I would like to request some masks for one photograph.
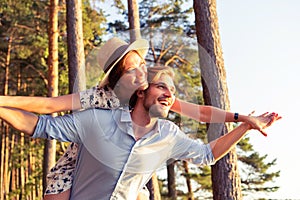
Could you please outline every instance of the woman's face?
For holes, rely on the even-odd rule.
[[[127,98],[129,99],[134,92],[138,89],[142,90],[147,88],[148,87],[147,76],[147,70],[144,59],[139,56],[135,51],[131,51],[126,57],[124,63],[124,72],[120,79],[119,80],[115,89],[118,89],[119,93],[122,93],[122,96],[119,96],[119,98]]]

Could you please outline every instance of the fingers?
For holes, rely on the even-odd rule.
[[[276,121],[282,119],[282,116],[281,116],[276,113],[275,117],[276,119]]]
[[[248,116],[252,116],[255,112],[255,110],[254,110],[249,114],[248,115]]]
[[[270,112],[266,112],[261,115],[259,116],[261,117],[265,117],[271,114],[268,113]]]
[[[267,134],[264,130],[260,130],[260,132],[261,132],[263,136],[267,137]]]
[[[277,113],[273,113],[270,115],[271,119],[270,122],[265,126],[267,127],[271,125],[276,121],[281,119],[282,117],[277,114]]]
[[[253,129],[257,129],[263,135],[266,137],[267,137],[267,133],[265,132],[265,128],[269,127],[270,126],[276,121],[281,119],[282,117],[278,115],[278,114],[274,112],[270,113],[268,112],[266,112],[258,116],[254,117],[257,120],[255,124],[253,125],[252,126]]]
[[[271,115],[273,116],[269,116],[269,122],[263,127],[266,128],[272,125],[273,123],[274,121],[275,123],[276,118],[275,120],[275,116]]]

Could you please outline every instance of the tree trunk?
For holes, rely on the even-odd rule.
[[[159,190],[159,186],[157,177],[156,173],[154,173],[150,180],[146,185],[150,193],[150,196],[149,200],[161,200],[161,198]]]
[[[128,18],[129,22],[130,36],[130,41],[132,42],[136,40],[137,39],[141,38],[140,27],[139,10],[137,0],[128,0]]]
[[[49,46],[48,69],[48,95],[49,97],[53,97],[58,96],[58,0],[50,0],[50,6],[49,29],[48,33],[49,37],[49,42],[48,46]],[[43,190],[44,192],[47,186],[46,178],[48,173],[49,173],[51,168],[55,165],[56,147],[56,140],[46,140],[45,143],[44,152],[43,175]],[[52,115],[55,116],[55,114]]]
[[[68,54],[69,76],[69,92],[71,93],[80,91],[86,89],[85,74],[85,63],[84,46],[83,39],[82,16],[82,0],[66,0],[67,6],[67,32]]]
[[[0,134],[1,142],[1,153],[0,157],[1,155],[0,162],[0,193],[1,191],[0,196],[0,198],[1,200],[4,199],[4,179],[3,175],[4,169],[4,150],[5,148],[4,143],[5,145],[4,140],[5,142],[4,137],[5,139],[4,134]],[[1,125],[0,130],[1,128],[1,133],[3,133],[3,129],[2,131],[3,126],[3,122],[1,120]]]
[[[218,107],[225,110],[230,110],[230,106],[226,81],[226,76],[222,54],[216,9],[216,0],[194,0],[194,5],[196,29],[197,36],[200,64],[204,100],[206,105],[210,105]],[[234,149],[230,152],[213,166],[212,167],[212,176],[213,198],[216,200],[223,200],[240,199],[242,198],[241,191],[241,186],[239,174],[237,168],[237,157]],[[207,124],[208,136],[208,140],[211,141],[225,134],[233,128],[230,124]]]
[[[1,198],[6,198],[9,192],[10,179],[9,174],[9,160],[10,154],[9,156],[10,151],[10,147],[9,142],[10,144],[9,135],[9,129],[8,125],[4,122],[1,123],[3,129],[2,134],[2,142],[1,149],[2,147],[1,156]],[[8,39],[7,52],[5,60],[5,71],[3,91],[3,95],[8,95],[9,75],[9,70],[12,47],[12,44],[14,31],[12,31]]]
[[[186,177],[186,182],[188,190],[188,200],[194,200],[194,196],[191,183],[191,180],[189,176]],[[185,173],[185,174],[189,175],[189,174],[188,162],[187,161],[183,161],[183,165]]]
[[[24,191],[25,186],[25,171],[27,171],[26,173],[28,173],[28,171],[29,170],[25,170],[25,168],[26,166],[24,162],[24,156],[25,152],[24,152],[23,148],[26,144],[25,145],[25,140],[24,136],[25,137],[24,133],[20,133],[20,144],[21,148],[20,153],[21,158],[20,162],[19,179],[20,196],[22,198],[23,195],[25,195],[25,189]]]
[[[9,132],[7,132],[8,130],[8,125],[4,123],[3,126],[4,133],[3,131],[4,139],[4,147],[3,145],[4,151],[4,163],[2,164],[3,166],[3,185],[4,199],[6,198],[9,192],[9,186],[10,184],[8,174],[9,151]]]
[[[3,95],[8,95],[8,89],[9,83],[8,85],[9,77],[9,73],[10,57],[12,48],[13,34],[14,30],[9,37],[8,41],[7,52],[5,64],[5,75],[4,80],[5,78],[4,83],[4,90]]]
[[[59,8],[58,4],[59,0],[51,0],[50,3],[50,12],[49,27],[49,31],[48,36],[49,34],[49,48],[48,67],[48,96],[50,97],[57,96],[58,94],[58,14]]]
[[[176,179],[175,181],[176,177],[175,172],[174,166],[175,168],[175,161],[170,162],[167,166],[167,172],[168,188],[168,195],[169,199],[174,200],[178,199],[177,198],[176,183]]]

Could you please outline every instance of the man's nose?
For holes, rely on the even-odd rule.
[[[173,104],[175,100],[175,96],[173,92],[168,88],[167,88],[164,93],[164,97],[167,98],[170,104]]]
[[[166,87],[164,94],[164,95],[168,97],[172,97],[173,95],[173,94],[170,88]]]

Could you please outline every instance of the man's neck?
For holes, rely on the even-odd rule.
[[[148,133],[152,130],[153,130],[157,122],[157,119],[159,118],[154,118],[150,117],[149,112],[146,111],[142,109],[135,108],[131,113],[131,115],[133,126],[133,130],[136,140],[140,139],[142,137]]]

